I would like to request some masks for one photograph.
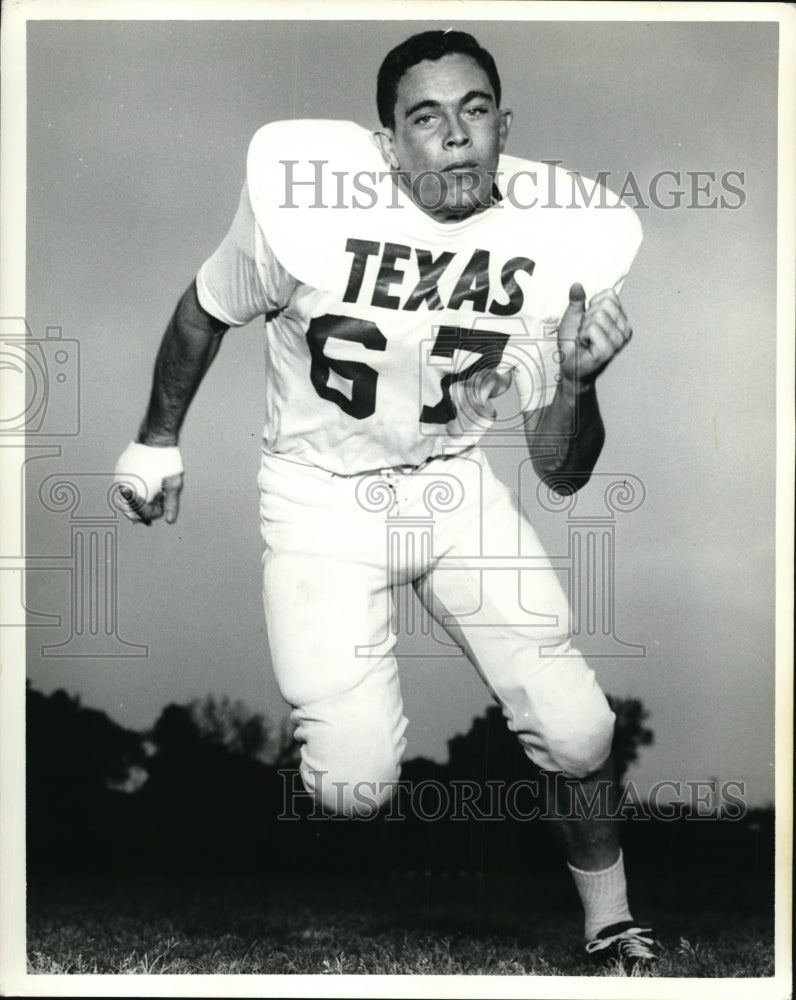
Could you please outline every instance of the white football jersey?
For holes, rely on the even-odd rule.
[[[247,176],[235,220],[225,240],[199,271],[196,288],[204,309],[232,327],[266,315],[266,418],[264,436],[267,450],[344,475],[402,465],[419,465],[432,456],[454,453],[477,442],[489,422],[473,420],[458,402],[462,383],[485,369],[511,370],[523,410],[530,412],[551,402],[558,365],[556,327],[567,305],[570,284],[580,281],[589,297],[603,289],[620,287],[641,242],[641,226],[635,213],[607,191],[551,165],[501,155],[496,184],[502,200],[461,222],[442,223],[420,210],[394,182],[370,132],[350,122],[308,121],[274,122],[256,132],[248,153]]]

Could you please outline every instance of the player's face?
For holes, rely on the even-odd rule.
[[[436,61],[424,61],[410,68],[398,83],[394,127],[376,133],[383,152],[392,167],[410,176],[400,181],[416,203],[431,216],[444,221],[457,221],[485,208],[491,203],[493,179],[510,128],[511,110],[498,110],[487,74],[470,56],[456,53],[447,55]]]

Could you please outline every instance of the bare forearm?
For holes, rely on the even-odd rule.
[[[151,394],[146,415],[139,429],[138,443],[157,446],[169,446],[178,444],[180,430],[190,404],[207,370],[215,357],[227,327],[202,309],[198,302],[193,282],[181,299],[166,329],[156,360]]]
[[[567,382],[561,382],[558,387],[552,403],[543,411],[538,421],[528,418],[525,424],[526,438],[530,455],[536,472],[545,482],[553,479],[568,492],[575,491],[586,483],[597,462],[605,440],[605,430],[598,404],[594,383],[578,394]]]

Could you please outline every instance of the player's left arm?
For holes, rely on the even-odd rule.
[[[560,367],[560,379],[552,402],[539,414],[530,414],[525,417],[526,440],[535,471],[561,493],[575,492],[586,483],[594,468],[605,441],[605,430],[597,399],[596,379],[631,339],[632,331],[617,293],[612,289],[599,292],[587,303],[583,287],[576,283],[570,289],[570,301],[559,326],[558,346],[563,358]]]

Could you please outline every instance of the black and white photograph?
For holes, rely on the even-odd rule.
[[[6,996],[339,996],[783,997],[791,996],[794,247],[796,11],[785,4],[502,3],[104,3],[36,0],[3,8],[0,496],[1,808],[0,992]]]

